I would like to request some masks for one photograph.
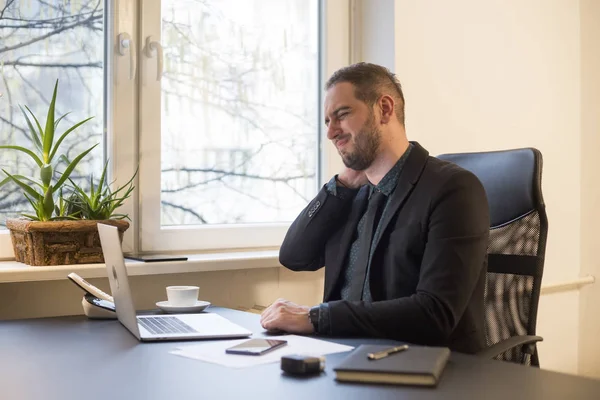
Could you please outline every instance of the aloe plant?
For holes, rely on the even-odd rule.
[[[70,179],[73,190],[72,195],[66,200],[67,204],[67,214],[74,216],[78,218],[94,220],[130,218],[124,214],[116,214],[115,210],[122,205],[125,200],[129,198],[134,188],[133,181],[137,173],[137,170],[129,181],[122,186],[112,191],[106,180],[106,173],[108,164],[108,160],[104,166],[100,179],[96,187],[94,183],[93,176],[90,177],[90,188],[88,193]]]
[[[32,111],[26,106],[21,108],[29,129],[34,150],[15,145],[0,145],[0,149],[19,151],[28,155],[36,164],[39,168],[39,178],[12,174],[3,169],[7,177],[0,182],[0,187],[9,182],[13,182],[19,186],[35,211],[35,215],[25,213],[21,214],[33,220],[44,221],[67,218],[71,217],[65,213],[66,208],[62,195],[62,188],[75,168],[82,159],[99,144],[94,145],[80,154],[71,161],[63,172],[58,172],[56,168],[62,155],[57,154],[64,139],[76,129],[94,117],[87,118],[70,127],[55,141],[57,127],[62,119],[66,117],[68,113],[55,120],[55,108],[58,86],[58,79],[54,87],[53,95],[48,110],[44,130]],[[55,206],[55,197],[58,197],[59,204]]]

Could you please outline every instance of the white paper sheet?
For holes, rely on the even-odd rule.
[[[287,345],[266,354],[259,356],[237,355],[224,353],[226,349],[249,339],[234,340],[214,341],[205,342],[188,346],[180,347],[169,353],[234,368],[243,368],[258,365],[279,362],[283,355],[297,354],[313,356],[320,356],[328,354],[351,351],[353,347],[301,336],[293,335],[285,335],[283,336],[269,336],[269,339],[279,339],[288,341]]]

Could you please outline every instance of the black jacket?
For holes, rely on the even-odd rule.
[[[324,302],[329,302],[331,333],[336,336],[382,337],[428,345],[444,345],[458,351],[473,353],[485,347],[484,314],[484,290],[487,262],[486,252],[489,232],[489,210],[484,188],[476,176],[454,164],[429,156],[428,152],[414,141],[414,147],[407,159],[383,220],[383,232],[375,246],[369,278],[373,302],[347,301],[332,297],[342,275],[350,245],[368,195],[368,186],[363,186],[353,198],[343,200],[330,194],[323,188],[292,224],[281,247],[279,256],[281,264],[294,271],[313,271],[325,267]]]

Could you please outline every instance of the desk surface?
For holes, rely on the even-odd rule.
[[[545,399],[600,399],[600,381],[501,362],[458,353],[453,353],[437,389],[426,388],[339,383],[335,381],[332,369],[347,353],[327,356],[326,371],[318,377],[300,379],[282,375],[278,363],[243,369],[233,369],[169,354],[180,342],[140,343],[116,321],[94,321],[79,317],[52,318],[11,321],[0,321],[0,398],[4,400],[137,399],[295,399],[310,400],[323,398],[336,399],[483,399],[490,400]],[[258,315],[214,307],[209,309],[257,333],[253,336],[262,336]],[[362,343],[394,343],[381,340],[335,339],[336,342],[355,346]]]

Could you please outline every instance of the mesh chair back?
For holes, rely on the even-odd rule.
[[[537,149],[525,148],[521,149],[503,151],[438,155],[438,158],[452,162],[474,173],[481,181],[486,191],[490,210],[490,238],[488,246],[488,267],[485,297],[486,339],[489,346],[516,335],[535,335],[538,304],[543,270],[548,224],[541,188],[542,156]],[[522,364],[540,366],[537,351],[535,345],[524,345],[513,348],[495,358]]]

